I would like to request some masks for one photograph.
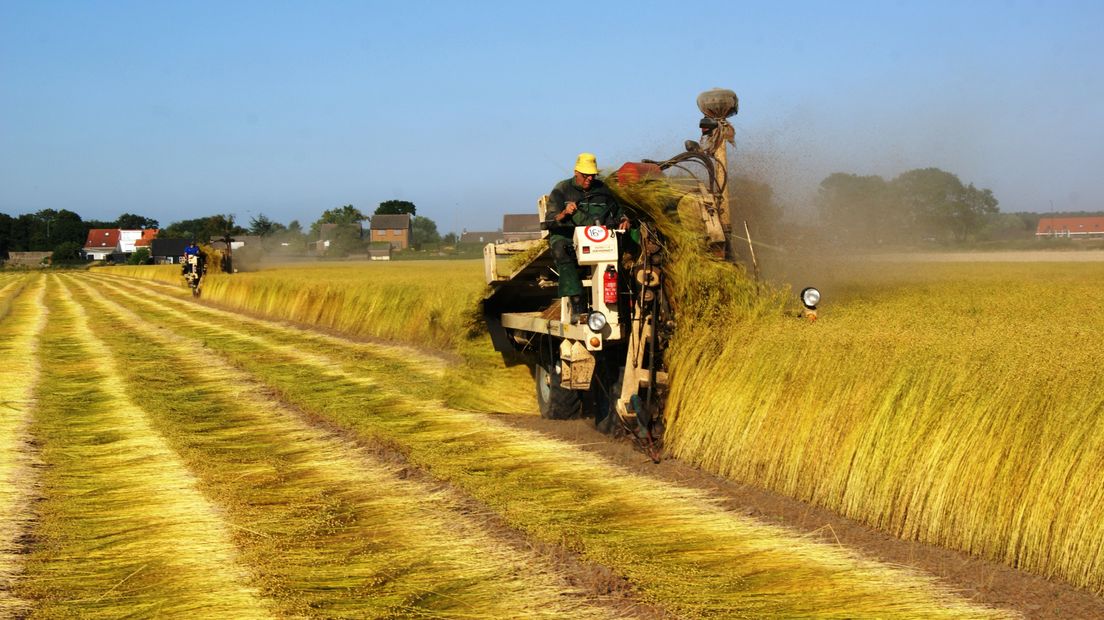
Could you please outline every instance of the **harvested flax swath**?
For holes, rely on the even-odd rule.
[[[25,536],[31,520],[29,504],[34,490],[32,466],[34,456],[30,450],[28,429],[32,412],[32,394],[39,364],[36,352],[36,339],[45,325],[44,280],[39,276],[31,289],[16,287],[16,282],[9,282],[0,289],[1,306],[0,319],[0,617],[13,617],[25,615],[29,612],[26,602],[14,596],[13,590],[22,570],[20,539]],[[21,290],[22,294],[12,299],[13,293]]]
[[[42,500],[37,504],[33,546],[15,592],[32,603],[36,614],[45,617],[91,617],[154,616],[228,618],[269,618],[269,607],[245,581],[225,524],[211,504],[196,489],[195,480],[149,424],[145,413],[129,396],[117,374],[102,356],[104,345],[89,332],[85,311],[52,279],[48,296],[48,323],[39,346],[42,363],[33,433],[39,443],[43,463]]]
[[[329,617],[389,617],[592,618],[610,615],[584,604],[583,596],[534,554],[514,550],[495,540],[452,499],[452,494],[433,485],[399,479],[399,472],[338,437],[310,426],[249,377],[211,355],[198,354],[191,342],[151,325],[99,291],[74,278],[76,297],[90,308],[90,324],[115,358],[144,360],[120,369],[132,392],[141,399],[154,425],[162,430],[200,480],[206,494],[219,498],[226,518],[236,529],[235,540],[260,589],[278,594],[281,611],[295,616],[324,612]]]

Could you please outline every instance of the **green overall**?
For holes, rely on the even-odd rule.
[[[559,182],[548,196],[546,217],[549,222],[549,241],[556,269],[559,273],[558,292],[559,297],[570,297],[582,294],[582,287],[572,245],[575,226],[600,224],[615,229],[622,218],[622,209],[606,185],[596,178],[592,180],[590,190],[584,190],[575,184],[573,177]],[[576,203],[576,211],[562,222],[556,222],[555,217],[563,210],[568,202]]]

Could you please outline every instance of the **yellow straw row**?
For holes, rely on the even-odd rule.
[[[33,546],[22,578],[16,583],[16,592],[34,605],[36,614],[46,617],[97,617],[144,616],[269,618],[269,608],[254,589],[246,585],[247,576],[238,564],[229,531],[216,508],[197,489],[197,482],[156,431],[114,368],[115,364],[104,343],[90,332],[87,313],[52,275],[47,296],[48,322],[39,346],[41,373],[33,431],[43,460],[42,501],[37,504]],[[140,357],[122,363],[141,364]]]
[[[123,306],[128,300],[117,295],[110,299],[80,278],[72,278],[80,302],[88,307],[92,327],[119,359],[142,356],[143,363],[123,369],[129,387],[196,474],[208,494],[219,497],[226,518],[238,530],[235,539],[263,591],[277,597],[286,614],[337,617],[388,617],[577,618],[608,617],[608,613],[584,604],[583,597],[534,554],[514,550],[493,539],[478,522],[463,513],[454,496],[427,484],[399,479],[395,468],[378,463],[362,450],[305,422],[298,414],[272,398],[271,391],[212,355],[197,351],[192,343],[144,321]]]
[[[21,276],[17,279],[9,277],[0,282],[0,297],[4,311],[0,319],[0,617],[24,616],[28,610],[26,603],[15,596],[13,588],[22,570],[20,539],[27,534],[31,517],[29,505],[35,489],[33,464],[34,455],[30,447],[28,426],[31,418],[33,390],[38,374],[36,342],[45,325],[43,277]],[[33,278],[34,282],[29,289],[20,286]]]

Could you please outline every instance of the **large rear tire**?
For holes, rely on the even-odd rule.
[[[537,363],[534,374],[536,386],[536,394],[541,416],[547,419],[570,419],[578,416],[580,411],[581,403],[579,392],[560,387],[560,376],[554,370],[558,364],[558,360],[552,360],[548,362],[542,361]]]

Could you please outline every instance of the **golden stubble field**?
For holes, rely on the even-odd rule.
[[[719,508],[708,494],[638,476],[568,444],[502,422],[485,412],[531,411],[529,378],[498,369],[481,338],[469,339],[473,303],[481,290],[479,262],[347,265],[273,270],[209,278],[202,305],[189,299],[174,268],[114,269],[63,275],[0,274],[4,424],[0,449],[0,515],[0,610],[43,617],[145,615],[204,617],[509,617],[672,616],[687,617],[982,617],[1009,613],[973,605],[932,580]],[[1099,486],[1088,476],[1101,457],[1092,416],[1094,369],[1080,368],[1090,357],[1037,353],[1036,330],[1058,348],[1099,333],[1100,320],[1074,320],[1102,266],[925,265],[846,269],[854,278],[825,291],[836,299],[816,325],[756,318],[702,342],[697,331],[679,343],[671,452],[724,475],[826,506],[903,536],[959,547],[1099,591]],[[602,593],[539,549],[549,545],[575,555],[592,572],[613,571],[628,587]],[[1057,383],[1066,398],[1031,398],[1032,388]],[[1060,527],[1035,530],[1044,514]]]

